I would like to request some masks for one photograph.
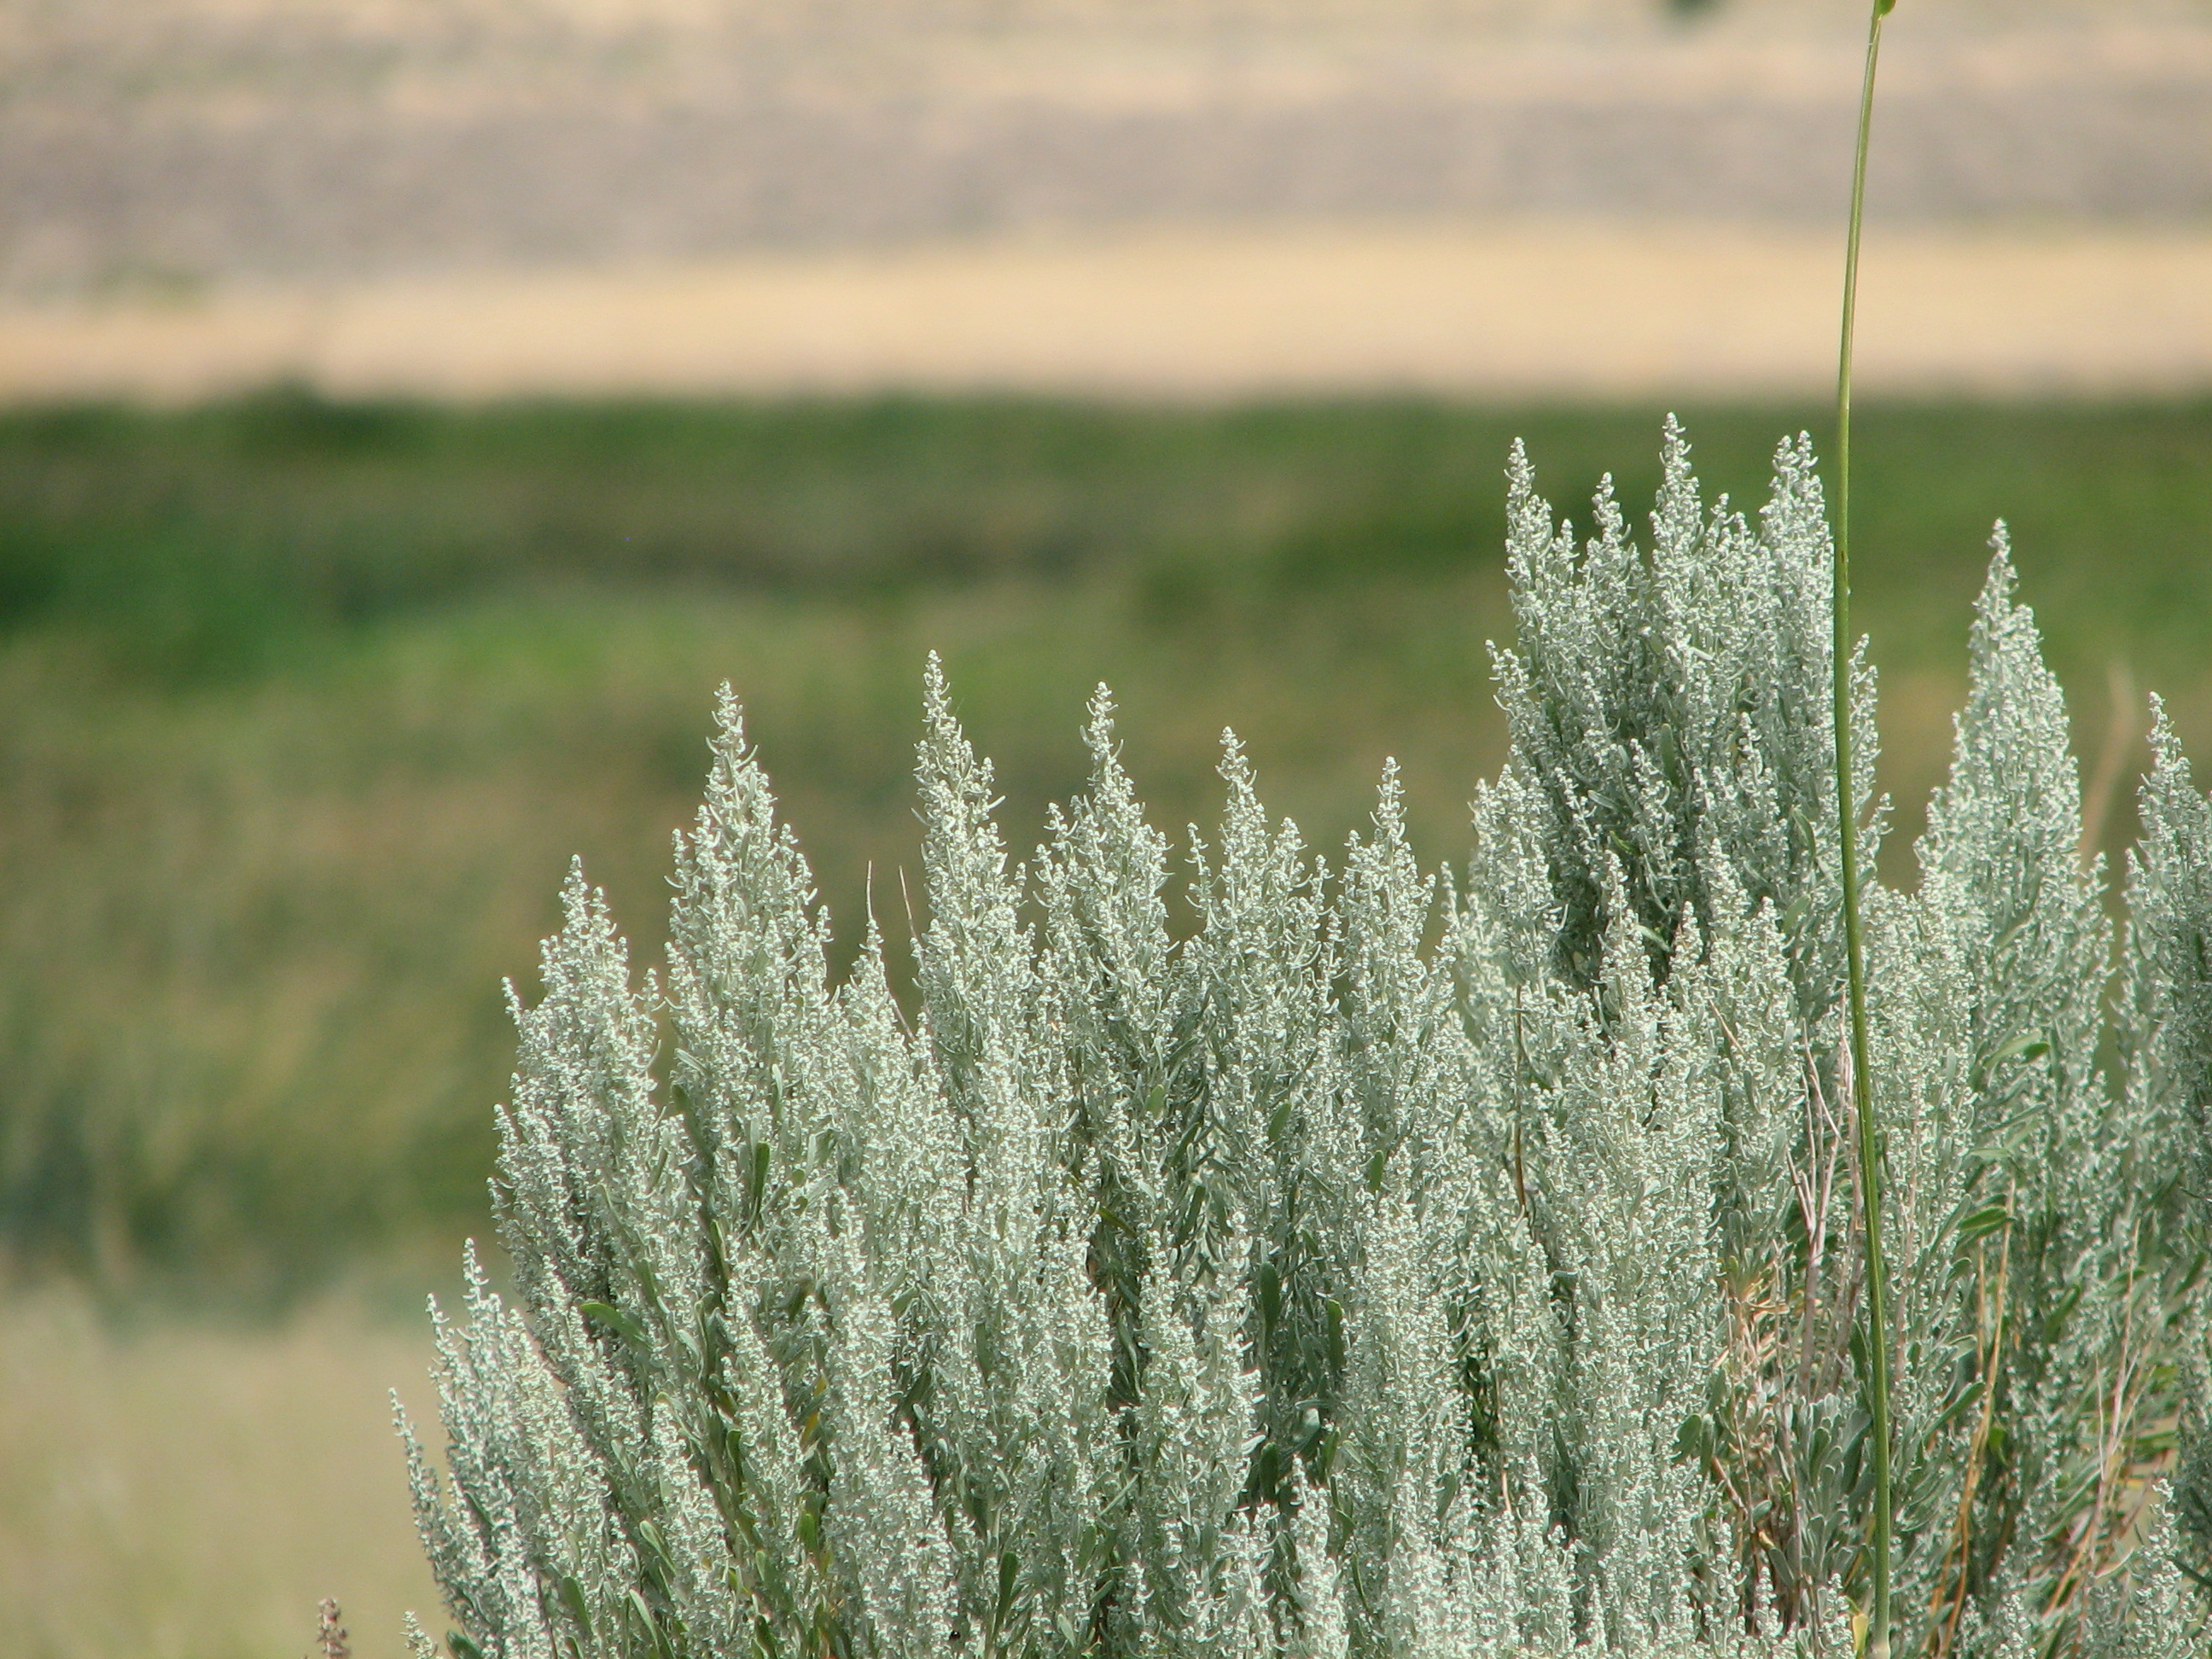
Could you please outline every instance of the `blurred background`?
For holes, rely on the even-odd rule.
[[[943,651],[970,732],[997,761],[1017,856],[1081,779],[1080,708],[1102,678],[1120,695],[1128,760],[1163,828],[1211,820],[1221,727],[1249,743],[1267,799],[1327,851],[1364,821],[1385,757],[1401,760],[1424,859],[1462,857],[1466,800],[1503,753],[1485,642],[1512,636],[1501,576],[1504,450],[1524,436],[1553,503],[1578,517],[1608,470],[1633,515],[1649,508],[1663,414],[1683,415],[1708,489],[1755,504],[1776,441],[1802,428],[1825,443],[1862,11],[1815,0],[0,0],[0,1656],[295,1656],[335,1595],[363,1656],[398,1653],[402,1606],[443,1629],[413,1543],[385,1390],[432,1415],[421,1295],[447,1285],[483,1198],[511,1045],[500,981],[527,985],[571,854],[608,889],[642,964],[660,950],[669,839],[696,799],[714,686],[734,684],[850,950],[869,893],[901,950],[915,840],[908,775],[924,653]],[[1888,879],[1907,884],[1928,790],[1942,776],[1991,521],[2003,515],[2075,717],[2096,848],[2127,843],[2147,690],[2161,690],[2200,757],[2212,751],[2212,0],[1905,0],[1886,43],[1861,332],[1856,599],[1881,675]]]

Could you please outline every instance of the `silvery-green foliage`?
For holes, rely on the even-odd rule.
[[[1897,1203],[1924,1267],[1907,1285],[1906,1340],[1921,1341],[1902,1425],[1939,1455],[1923,1454],[1903,1583],[1942,1596],[1943,1575],[1986,1583],[2004,1540],[2007,1571],[2045,1606],[2104,1558],[2100,1537],[2119,1514],[2112,1493],[2149,1420],[2148,1356],[2169,1352],[2145,1199],[2131,1167],[2145,1127],[2099,1071],[2111,963],[2100,860],[2081,862],[2080,790],[2059,687],[2041,661],[2031,616],[2014,602],[2010,552],[2002,527],[1972,632],[1970,697],[1960,717],[1952,777],[1934,801],[1920,853],[1929,1006],[1945,1007],[1961,1027],[1943,1047],[1960,1072],[1918,1145],[1902,1160]],[[2002,1403],[2004,1450],[1994,1454],[1971,1401],[1986,1389]],[[1945,1265],[1972,1297],[1947,1330],[1938,1275]],[[1945,1528],[1967,1535],[1965,1549],[1944,1547]],[[1905,1133],[1923,1121],[1906,1110]]]
[[[1514,749],[1474,803],[1475,849],[1462,888],[1419,868],[1389,770],[1370,823],[1328,865],[1264,810],[1249,761],[1225,738],[1221,822],[1188,836],[1188,937],[1170,930],[1171,842],[1145,820],[1101,690],[1085,725],[1092,776],[1025,868],[1010,863],[992,788],[931,663],[919,760],[924,908],[912,1008],[896,1001],[875,931],[841,983],[810,874],[726,694],[703,809],[679,840],[666,973],[638,987],[600,896],[572,877],[505,1114],[495,1199],[515,1280],[511,1304],[471,1265],[465,1326],[438,1320],[446,1475],[407,1434],[418,1516],[465,1659],[957,1655],[1202,1659],[1844,1655],[1866,1572],[1865,1342],[1839,1006],[1825,523],[1809,445],[1785,443],[1758,525],[1701,501],[1674,427],[1648,552],[1606,493],[1586,546],[1554,522],[1516,451],[1509,550],[1521,637],[1498,661]],[[1901,1651],[1987,1657],[2178,1651],[2198,1630],[2161,1518],[2137,1526],[2157,1433],[2211,1366],[2186,1296],[2203,1219],[2172,1170],[2203,1158],[2212,1070],[2212,813],[2164,736],[2132,878],[2123,1073],[2100,1070],[2112,950],[2058,698],[2001,546],[1978,615],[1954,770],[1930,816],[1919,890],[1869,895],[1872,1038],[1896,1257]],[[2212,1510],[2212,1453],[2185,1457],[2172,1505],[2184,1534]],[[1870,863],[1877,827],[1868,764],[1853,790]],[[1872,673],[1859,665],[1859,752],[1873,754]]]
[[[1555,914],[1549,953],[1572,981],[1595,977],[1607,913],[1605,860],[1620,860],[1622,894],[1653,953],[1663,962],[1686,916],[1711,930],[1723,871],[1738,896],[1771,903],[1791,951],[1807,1013],[1822,1008],[1840,978],[1826,526],[1809,441],[1783,444],[1776,455],[1774,488],[1756,531],[1723,500],[1704,508],[1681,429],[1669,420],[1649,555],[1635,545],[1607,478],[1593,505],[1597,534],[1577,551],[1571,526],[1555,524],[1518,445],[1510,471],[1508,553],[1520,647],[1497,653],[1500,695],[1512,732],[1512,815],[1534,833]],[[1875,754],[1869,670],[1854,664],[1861,693],[1854,805],[1864,805]]]
[[[2212,1086],[2212,803],[2197,788],[2163,708],[2154,702],[2151,743],[2154,761],[2141,794],[2142,840],[2130,855],[2130,927],[2124,1032],[2131,1050],[2130,1085],[2138,1097],[2137,1110],[2156,1130],[2150,1156],[2176,1180],[2172,1194],[2185,1211],[2202,1210]]]
[[[2204,1651],[2204,1641],[2193,1598],[2175,1561],[2177,1539],[2163,1482],[2149,1494],[2148,1511],[2142,1519],[2142,1543],[2134,1554],[2090,1584],[2082,1595],[2079,1625],[2081,1659],[2192,1659]]]
[[[2128,952],[2123,1036],[2129,1054],[2130,1106],[2142,1129],[2137,1155],[2144,1166],[2136,1182],[2178,1240],[2177,1255],[2191,1260],[2191,1244],[2202,1243],[2212,1159],[2212,803],[2197,788],[2163,708],[2154,704],[2153,764],[2141,793],[2142,840],[2130,855]],[[2212,1583],[2212,1354],[2200,1309],[2193,1313],[2183,1346],[2184,1436],[2171,1499],[2189,1571],[2200,1585]]]

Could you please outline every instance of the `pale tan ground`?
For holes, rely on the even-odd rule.
[[[1018,237],[866,252],[765,254],[614,270],[486,275],[239,291],[198,301],[0,305],[0,399],[113,396],[173,402],[286,380],[340,395],[414,394],[466,399],[524,394],[680,393],[986,388],[1172,397],[1389,388],[1482,394],[1796,395],[1820,392],[1832,374],[1839,238],[1829,232],[1774,228],[1325,226]],[[1863,281],[1859,380],[1871,392],[2157,394],[2212,387],[2212,230],[1945,231],[1882,228],[1869,234]]]
[[[1560,217],[1833,227],[1846,192],[1865,23],[1863,0],[1708,0],[1692,21],[1670,0],[0,0],[0,292],[55,294],[556,267],[1145,226]],[[1877,218],[1929,226],[2021,222],[2212,225],[2212,6],[2204,0],[1914,0],[1889,22],[1869,201]]]
[[[0,1653],[14,1659],[294,1659],[310,1647],[319,1596],[339,1598],[359,1659],[395,1659],[404,1653],[401,1613],[416,1607],[430,1631],[443,1633],[442,1611],[412,1534],[402,1456],[392,1434],[386,1389],[398,1386],[416,1415],[433,1419],[426,1321],[374,1317],[343,1297],[309,1309],[276,1329],[161,1319],[128,1332],[104,1327],[73,1292],[16,1292],[0,1336]]]
[[[1662,0],[0,0],[0,399],[112,394],[177,400],[289,378],[342,393],[695,392],[969,387],[1203,396],[1389,386],[1472,392],[1800,393],[1826,384],[1864,22],[1859,0],[1714,0],[1691,22]],[[1863,367],[1869,390],[2155,392],[2212,386],[2212,0],[1916,0],[1889,24],[1872,172]]]

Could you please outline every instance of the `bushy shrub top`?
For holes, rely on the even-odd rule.
[[[1849,1653],[1867,1568],[1866,1352],[1843,1055],[1826,520],[1809,443],[1784,443],[1757,521],[1702,500],[1674,428],[1648,544],[1603,491],[1589,540],[1554,520],[1516,450],[1508,544],[1520,639],[1497,659],[1512,757],[1477,793],[1464,885],[1418,868],[1387,771],[1370,829],[1328,862],[1265,812],[1243,751],[1224,737],[1223,820],[1188,840],[1188,937],[1170,925],[1177,854],[1141,813],[1102,689],[1086,726],[1093,780],[1025,866],[1010,867],[991,788],[932,663],[919,767],[926,902],[913,1009],[894,998],[879,935],[839,983],[811,878],[726,694],[704,807],[680,840],[667,970],[638,985],[602,898],[575,874],[522,1038],[495,1190],[514,1293],[495,1295],[472,1260],[465,1325],[439,1320],[447,1476],[408,1435],[422,1528],[467,1659],[1401,1656]],[[1911,890],[1869,894],[1872,1048],[1894,1280],[1900,1653],[2158,1657],[2203,1650],[2190,1567],[2212,1530],[2212,1459],[2195,1437],[2207,1366],[2197,1299],[2212,1046],[2212,811],[2161,724],[2118,963],[2066,730],[2001,533],[1972,632],[1972,690]],[[1858,665],[1856,807],[1871,867],[1874,676]],[[2186,1440],[2172,1504],[2157,1481],[2179,1422]]]

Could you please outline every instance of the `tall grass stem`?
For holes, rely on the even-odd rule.
[[[1838,525],[1833,568],[1833,717],[1843,914],[1846,939],[1850,1087],[1856,1135],[1868,1300],[1870,1410],[1875,1489],[1870,1540],[1872,1592],[1867,1650],[1869,1659],[1891,1659],[1892,1444],[1887,1273],[1881,1231],[1881,1140],[1873,1103],[1869,1054],[1854,773],[1849,587],[1851,378],[1866,172],[1882,21],[1894,0],[1875,0],[1871,15],[1856,135],[1842,311],[1838,385]]]

